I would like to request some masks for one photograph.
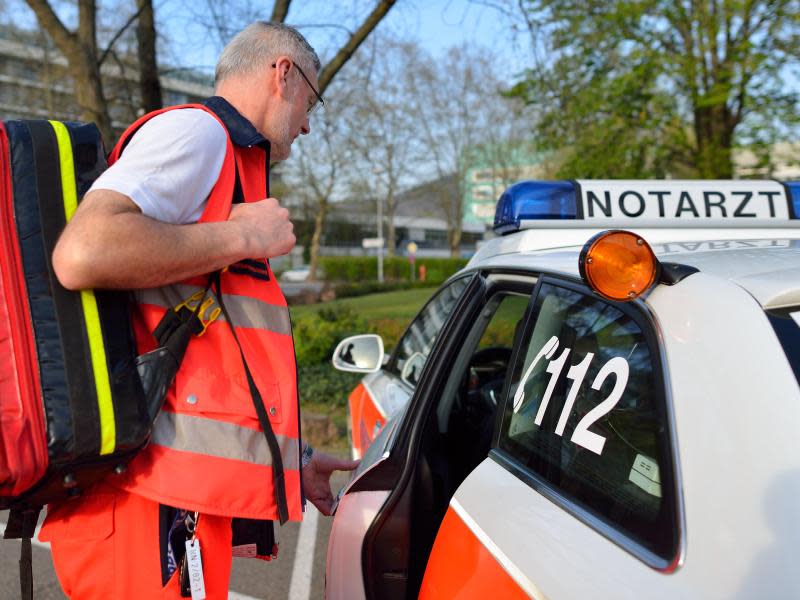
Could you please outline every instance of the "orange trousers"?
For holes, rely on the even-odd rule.
[[[64,592],[69,598],[77,600],[118,600],[177,599],[181,597],[178,570],[173,575],[164,587],[162,583],[158,503],[100,482],[81,498],[50,505],[39,538],[50,542],[55,569]],[[227,600],[232,556],[231,518],[201,514],[196,531],[200,543],[207,600]]]

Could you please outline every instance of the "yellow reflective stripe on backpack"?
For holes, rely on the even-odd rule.
[[[116,435],[114,410],[102,331],[96,299],[93,290],[81,290],[80,294],[88,338],[98,405],[101,438],[100,455],[110,454],[114,452]],[[49,121],[55,132],[59,150],[61,181],[64,209],[67,222],[73,217],[78,204],[71,139],[66,127],[61,122]]]

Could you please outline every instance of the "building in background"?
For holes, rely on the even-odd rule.
[[[459,194],[452,177],[426,182],[408,189],[397,196],[397,208],[394,220],[396,231],[395,255],[406,255],[406,244],[413,241],[417,246],[417,255],[425,257],[449,257],[448,224],[440,205],[441,194]],[[320,252],[321,256],[374,256],[378,250],[372,248],[363,248],[362,240],[378,237],[377,199],[373,198],[345,200],[331,204],[323,236]],[[477,243],[483,239],[486,228],[483,224],[470,224],[464,223],[460,251],[460,256],[469,257],[475,252]],[[313,209],[295,206],[290,208],[300,239],[305,227],[313,227]],[[384,208],[384,238],[387,238],[388,220]]]
[[[45,34],[4,27],[0,29],[0,118],[80,120],[80,112],[73,94],[73,82],[67,68],[67,62]],[[104,92],[108,102],[113,126],[119,133],[140,115],[139,105],[138,74],[135,61],[111,52],[104,62],[102,70]],[[198,101],[213,94],[213,82],[211,78],[184,70],[173,70],[160,77],[164,105],[171,105]]]
[[[534,151],[532,140],[518,141],[511,143],[490,143],[473,146],[464,153],[463,212],[465,225],[471,227],[483,226],[490,230],[493,223],[497,201],[505,189],[517,181],[528,179],[545,179],[552,178],[552,168],[544,158],[544,154]]]
[[[739,149],[734,151],[734,167],[737,177],[746,178],[772,178],[783,181],[800,179],[800,142],[779,142],[771,147],[767,159],[758,157],[751,149]]]

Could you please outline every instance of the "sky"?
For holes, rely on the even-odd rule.
[[[526,36],[517,34],[513,30],[508,18],[495,9],[467,0],[401,0],[392,10],[398,13],[387,15],[388,24],[412,37],[416,37],[423,47],[434,53],[440,53],[451,47],[463,44],[472,44],[492,49],[504,58],[504,62],[497,67],[506,75],[517,73],[525,68],[528,52]]]
[[[390,33],[401,39],[416,39],[421,47],[437,56],[454,46],[471,44],[490,49],[502,59],[497,68],[503,79],[510,81],[525,68],[529,53],[526,36],[514,32],[509,18],[479,0],[398,0],[378,27],[378,31]],[[215,0],[154,0],[161,44],[159,59],[162,63],[192,68],[211,75],[225,36],[209,33],[208,23],[231,27],[231,34],[250,21],[268,17],[272,7],[270,0],[237,0],[233,2],[219,2]],[[336,51],[350,30],[354,29],[374,5],[375,0],[293,0],[287,22],[298,27],[320,53],[323,62]],[[36,27],[35,17],[23,0],[0,0],[0,19],[24,27]],[[130,0],[102,0],[97,3],[104,7],[102,23],[107,30],[114,31],[127,20],[134,2]],[[74,28],[75,0],[50,0],[62,18]],[[209,6],[215,6],[218,13],[215,18]],[[234,15],[232,6],[240,7]],[[495,0],[495,4],[503,4],[503,0]]]
[[[525,68],[525,37],[512,34],[509,19],[496,10],[471,0],[398,0],[377,29],[405,39],[416,39],[423,48],[437,56],[451,47],[469,43],[492,49],[504,59],[497,67],[505,77],[511,77]],[[220,38],[211,35],[199,24],[210,19],[204,0],[162,0],[157,8],[170,24],[170,52],[174,53],[174,60],[211,73],[221,46]],[[361,19],[374,4],[374,0],[327,1],[311,0],[295,0],[289,12],[287,22],[298,27],[320,54],[324,63],[341,44],[347,33],[345,28],[330,25],[341,24],[352,30],[357,24],[354,15]],[[233,27],[252,19],[266,16],[263,6],[272,7],[270,2],[251,0],[252,11],[250,19],[245,16],[225,22]]]

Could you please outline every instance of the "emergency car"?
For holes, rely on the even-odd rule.
[[[799,597],[800,499],[800,184],[769,181],[579,181],[516,183],[498,201],[494,239],[483,246],[464,269],[441,287],[408,329],[388,361],[377,336],[354,336],[335,351],[334,364],[341,369],[372,372],[355,392],[376,406],[358,415],[352,433],[364,460],[340,495],[328,549],[326,588],[327,599],[381,598],[795,598]]]

